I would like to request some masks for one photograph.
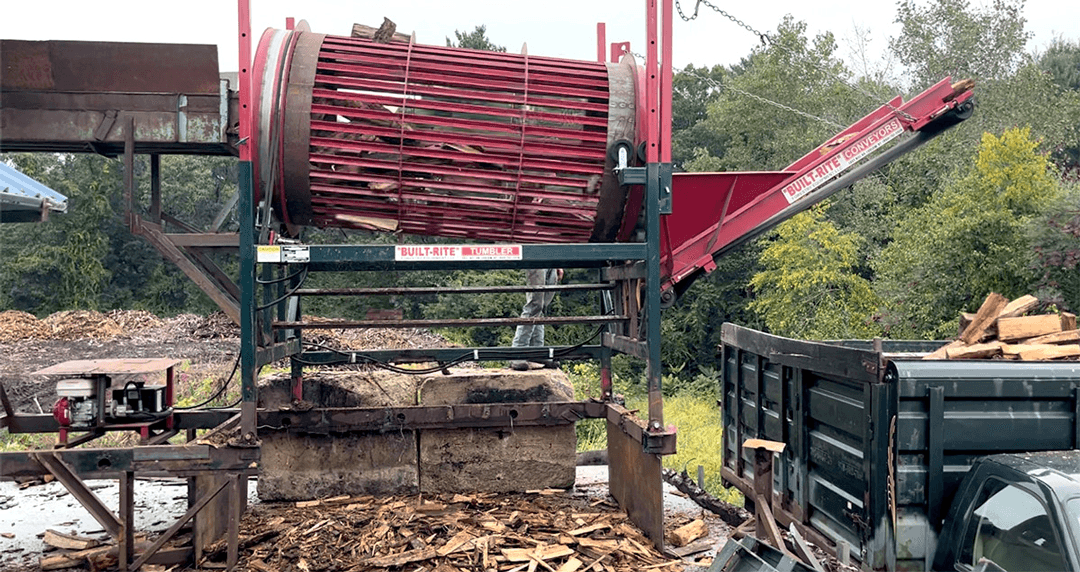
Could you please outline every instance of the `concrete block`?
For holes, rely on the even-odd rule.
[[[307,433],[294,428],[286,430],[259,429],[262,445],[258,495],[261,500],[276,501],[307,500],[332,496],[372,494],[380,495],[415,494],[418,490],[417,437],[411,430],[389,433],[355,432],[327,434]],[[316,407],[370,407],[415,405],[417,377],[381,371],[355,372],[320,372],[304,380],[304,403]],[[287,375],[260,380],[259,397],[260,408],[288,408],[292,402],[291,382]]]
[[[552,427],[526,427],[491,429],[445,429],[421,431],[419,452],[420,462],[420,488],[423,493],[482,492],[513,492],[546,488],[567,488],[574,484],[576,459],[576,434],[572,424]],[[573,389],[565,373],[558,370],[537,370],[526,372],[506,370],[466,370],[447,375],[426,376],[421,382],[419,393],[422,405],[441,405],[459,403],[497,403],[567,401],[573,399]]]
[[[328,435],[305,434],[291,431],[261,432],[262,448],[262,470],[259,477],[258,495],[261,500],[274,501],[307,500],[334,496],[371,494],[380,495],[415,494],[418,490],[418,473],[415,434],[410,431],[388,434],[354,432]]]

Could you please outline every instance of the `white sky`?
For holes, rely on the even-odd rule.
[[[394,20],[401,32],[415,31],[420,43],[441,44],[456,30],[469,31],[479,24],[487,25],[489,38],[515,52],[526,42],[530,54],[581,59],[596,59],[596,22],[607,22],[607,42],[630,40],[633,50],[643,54],[645,1],[571,0],[496,1],[492,0],[385,0],[381,3],[367,0],[251,0],[254,37],[267,27],[283,27],[286,16],[307,20],[314,31],[348,36],[353,21],[378,26],[384,15]],[[230,0],[183,0],[177,3],[148,0],[110,0],[104,3],[81,0],[8,0],[0,20],[0,38],[35,40],[79,40],[218,44],[220,69],[237,70],[236,5]],[[878,0],[822,3],[790,0],[760,0],[753,2],[714,0],[714,4],[762,31],[772,31],[786,13],[806,22],[811,34],[830,29],[837,37],[840,57],[849,61],[849,42],[857,26],[870,32],[872,55],[885,53],[888,38],[900,32],[895,23],[895,2]],[[676,15],[674,29],[674,65],[736,64],[758,41],[756,37],[703,5],[698,20],[687,24]],[[1057,35],[1074,40],[1080,37],[1080,2],[1056,0],[1029,0],[1025,8],[1028,30],[1035,33],[1028,50],[1041,50]],[[692,13],[695,0],[682,0],[685,12]]]

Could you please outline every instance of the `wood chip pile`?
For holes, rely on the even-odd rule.
[[[496,494],[448,495],[430,501],[412,497],[344,497],[285,504],[255,505],[241,524],[241,569],[269,572],[291,570],[360,572],[388,570],[424,570],[432,572],[534,572],[541,569],[550,572],[625,572],[645,570],[681,570],[681,562],[662,557],[647,538],[607,501],[561,491],[547,490],[517,495]]]
[[[1027,295],[1011,301],[996,293],[990,293],[976,314],[962,314],[960,321],[960,334],[958,339],[927,355],[923,359],[999,359],[1033,361],[1080,359],[1080,332],[1077,328],[1076,315],[1066,312],[1037,315],[1026,315],[1040,305],[1039,300],[1033,296]]]

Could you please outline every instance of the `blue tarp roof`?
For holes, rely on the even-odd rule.
[[[5,163],[0,162],[0,222],[23,222],[41,220],[43,208],[56,212],[66,212],[67,206],[67,197],[53,190]]]

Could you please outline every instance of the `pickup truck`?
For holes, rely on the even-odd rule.
[[[740,446],[748,439],[763,439],[786,444],[773,460],[772,513],[784,528],[793,522],[803,536],[823,547],[847,546],[866,570],[1080,570],[1080,450],[1080,362],[949,361],[921,359],[943,342],[867,341],[813,342],[783,338],[726,323],[722,332],[723,479],[752,497],[754,453]]]

